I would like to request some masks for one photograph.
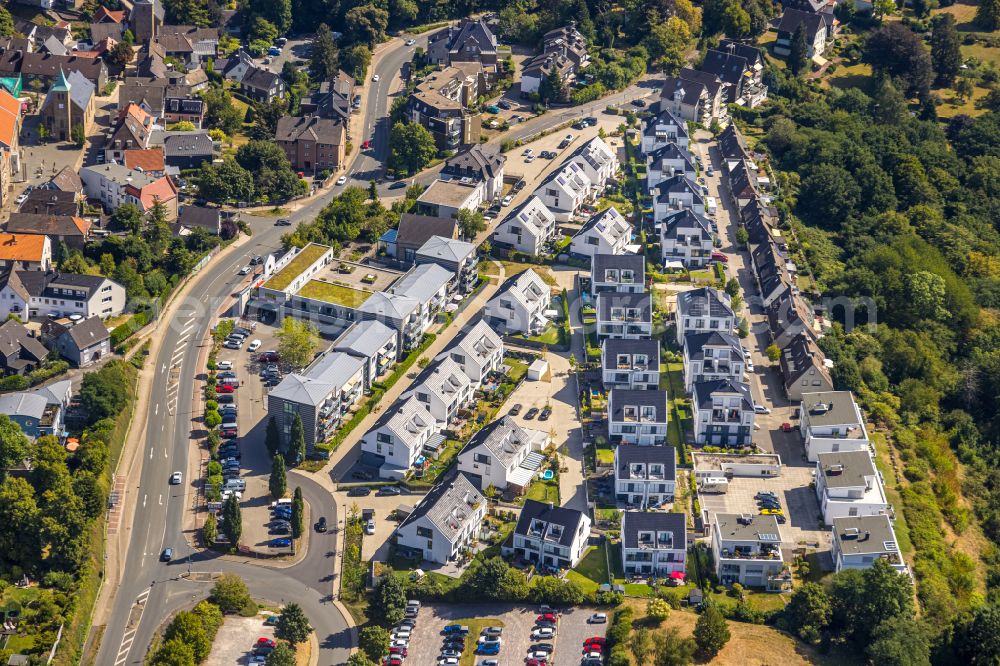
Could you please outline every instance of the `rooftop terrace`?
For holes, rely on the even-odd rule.
[[[308,268],[329,250],[329,246],[310,244],[304,248],[281,270],[269,279],[263,286],[276,291],[281,291],[287,288],[296,277]]]
[[[318,280],[310,280],[296,294],[301,297],[313,299],[352,308],[359,306],[367,300],[373,293],[344,285]]]

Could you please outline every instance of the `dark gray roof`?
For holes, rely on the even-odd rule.
[[[763,56],[760,49],[731,39],[721,39],[717,50],[725,52],[730,52],[745,59],[752,66],[759,64],[763,65]]]
[[[644,276],[645,258],[643,255],[626,254],[619,255],[609,254],[596,254],[592,257],[591,274],[593,276],[602,275],[605,270],[610,269],[620,270],[621,269],[631,269],[640,277]]]
[[[54,292],[48,295],[47,291],[51,289],[71,289],[85,292],[84,296],[79,297],[69,294],[59,293],[58,298],[68,300],[86,299],[109,280],[107,277],[82,274],[60,273],[56,271],[13,271],[30,295],[37,297],[47,295],[57,296]]]
[[[657,100],[650,108],[651,112],[655,115],[645,121],[643,133],[647,136],[654,136],[656,125],[671,125],[676,126],[678,138],[688,136],[687,127],[685,121],[678,119],[669,109],[663,108]]]
[[[615,388],[610,391],[609,400],[609,412],[611,420],[620,422],[624,420],[623,406],[652,407],[656,409],[656,423],[663,423],[667,421],[667,392],[663,390],[632,390]]]
[[[876,472],[870,453],[866,450],[820,453],[817,457],[818,473],[823,475],[827,487],[858,487],[866,485],[865,477],[875,476]]]
[[[649,360],[648,370],[659,371],[660,350],[658,341],[651,339],[638,339],[634,340],[628,339],[608,338],[603,343],[604,356],[610,363],[615,364],[617,355],[622,354],[632,355],[637,354],[645,354]]]
[[[203,228],[214,234],[218,234],[220,229],[221,213],[221,209],[192,205],[185,205],[180,208],[178,215],[178,222],[181,224],[190,228]]]
[[[780,363],[787,389],[797,385],[800,378],[812,369],[816,369],[816,379],[824,381],[826,386],[820,385],[813,389],[832,388],[832,381],[829,371],[825,365],[825,357],[813,338],[803,332],[794,336],[788,344],[783,348]]]
[[[791,286],[785,269],[786,259],[781,253],[775,244],[770,242],[765,242],[760,244],[752,251],[751,256],[761,287],[762,294],[769,295],[784,286]]]
[[[810,426],[859,425],[858,412],[851,391],[821,391],[823,392],[804,393],[801,405],[802,414],[806,416]]]
[[[73,342],[77,349],[83,350],[100,343],[110,338],[110,333],[102,321],[99,316],[93,316],[73,326],[68,330],[66,334]]]
[[[661,91],[661,96],[672,99],[678,89],[682,92],[682,102],[687,105],[692,106],[698,104],[700,99],[703,94],[707,95],[709,91],[707,87],[701,82],[694,80],[677,76],[667,76]]]
[[[743,354],[742,347],[738,339],[733,334],[716,331],[710,332],[698,333],[687,333],[684,337],[684,346],[687,350],[690,359],[698,359],[702,357],[705,346],[717,347],[729,347],[736,356],[735,360],[743,360]]]
[[[713,236],[708,223],[704,218],[690,209],[685,209],[672,213],[665,218],[664,223],[666,227],[664,238],[676,238],[679,234],[686,237],[691,235],[691,230],[696,230],[700,235],[702,240],[711,241]]]
[[[742,397],[744,410],[753,410],[754,405],[748,384],[728,379],[695,382],[693,388],[694,402],[698,409],[712,409],[713,396],[717,394],[736,394]]]
[[[673,534],[672,549],[686,550],[686,519],[683,513],[664,512],[660,511],[654,512],[627,511],[623,513],[622,534],[623,548],[639,548],[638,535],[639,531],[668,532]]]
[[[839,551],[847,555],[879,554],[889,552],[898,554],[899,550],[891,522],[887,515],[873,515],[869,516],[840,517],[833,519],[833,530],[834,538],[840,546]]]
[[[658,193],[657,200],[663,202],[667,202],[670,198],[670,194],[691,194],[694,203],[703,203],[703,199],[700,188],[692,179],[685,175],[679,174],[670,177],[664,180],[655,187]]]
[[[675,447],[668,445],[658,446],[622,445],[617,446],[617,460],[618,467],[616,474],[616,479],[631,479],[631,465],[657,463],[664,465],[664,479],[669,480],[676,480],[676,452]]]
[[[648,157],[654,165],[666,160],[683,160],[690,171],[695,171],[694,164],[688,151],[681,148],[674,142],[669,143],[660,147],[649,153]]]
[[[164,157],[183,157],[193,155],[211,156],[213,152],[213,142],[206,130],[205,132],[180,132],[166,136],[164,140]]]
[[[563,546],[571,546],[577,532],[581,526],[584,516],[581,511],[548,504],[529,499],[524,501],[514,532],[523,536],[530,536],[530,530],[533,520],[539,520],[549,524],[559,525],[563,528],[559,536],[558,543]]]
[[[187,97],[183,98],[177,97],[168,97],[165,102],[165,111],[172,113],[195,114],[201,114],[204,107],[204,101],[199,98],[195,98]]]
[[[720,134],[718,141],[718,148],[721,154],[724,159],[745,159],[748,155],[748,150],[745,141],[742,136],[731,122]]]
[[[812,43],[815,38],[818,31],[821,27],[825,27],[826,23],[824,18],[821,14],[801,11],[796,9],[786,9],[781,16],[777,29],[779,35],[783,33],[790,35],[794,34],[799,25],[803,25],[808,42]]]
[[[452,539],[460,529],[464,529],[464,522],[453,529],[448,523],[449,516],[453,515],[453,509],[459,509],[469,517],[476,511],[470,506],[466,506],[466,496],[473,503],[482,503],[486,500],[465,474],[460,472],[450,480],[441,480],[423,497],[410,514],[397,529],[416,521],[425,516],[448,538]]]
[[[678,316],[705,316],[718,317],[735,316],[727,300],[722,296],[722,292],[710,287],[704,287],[681,293],[677,299]]]
[[[70,190],[66,191],[40,188],[30,191],[27,198],[19,208],[19,212],[24,213],[56,215],[61,216],[76,216],[80,211],[76,200],[79,190]]]
[[[275,141],[295,142],[301,139],[314,141],[320,144],[331,145],[340,145],[346,141],[346,132],[344,124],[338,119],[323,118],[315,116],[299,117],[285,116],[278,119],[275,134]]]
[[[631,293],[603,292],[597,297],[601,320],[605,321],[610,319],[612,307],[637,308],[641,311],[642,321],[652,321],[652,302],[650,293]]]
[[[270,91],[280,80],[280,76],[268,70],[255,67],[250,67],[241,82],[242,85],[252,88],[265,91]]]
[[[477,174],[481,180],[498,177],[503,169],[507,157],[498,150],[488,148],[480,144],[476,145],[446,160],[443,172],[461,175]]]
[[[403,213],[400,217],[397,235],[397,244],[414,245],[417,249],[434,236],[441,236],[447,238],[455,237],[456,223],[455,218],[447,218],[409,213]]]
[[[729,185],[731,193],[736,197],[746,196],[751,197],[756,196],[757,192],[758,181],[756,171],[750,167],[750,162],[746,159],[742,159],[729,173]]]

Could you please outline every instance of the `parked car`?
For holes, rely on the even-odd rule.
[[[250,265],[246,265],[239,271],[239,275],[243,276],[247,275],[252,271],[252,267]]]
[[[511,416],[515,416],[519,415],[523,407],[521,403],[515,403],[511,408],[508,413]]]
[[[442,632],[446,635],[454,634],[465,635],[469,633],[469,627],[457,624],[452,624],[444,626]]]
[[[508,110],[512,109],[512,104],[508,101],[504,99],[502,99],[498,102],[498,106],[502,108],[503,109]]]
[[[217,370],[223,370],[221,371],[231,370],[234,366],[232,361],[227,360],[225,361],[221,361],[217,363]]]
[[[181,484],[182,480],[182,472],[176,471],[170,476],[170,485],[177,485]]]
[[[405,43],[406,46],[411,46],[415,45],[415,40],[411,38],[409,39],[407,39]]]
[[[636,99],[631,102],[631,104],[636,107],[641,108],[642,108],[646,106],[646,102],[642,99]]]
[[[728,256],[721,252],[711,252],[711,259],[714,261],[718,261],[724,263],[728,263]]]
[[[552,639],[555,635],[555,629],[550,627],[544,627],[540,628],[537,628],[532,631],[531,636],[532,640],[547,639]]]
[[[216,393],[233,393],[235,389],[232,385],[227,384],[223,384],[216,387]]]
[[[602,624],[607,622],[607,617],[606,613],[595,613],[588,618],[588,623],[593,624]]]
[[[484,643],[477,646],[476,651],[478,654],[485,655],[498,655],[501,648],[500,642],[495,642],[493,643]]]
[[[289,219],[285,218],[280,218],[276,221],[275,225],[278,226],[291,226],[291,222]]]
[[[375,535],[375,523],[374,519],[369,519],[366,524],[364,530],[365,534],[370,535]]]
[[[503,629],[500,627],[493,626],[491,627],[487,627],[482,630],[482,635],[487,636],[498,637],[502,635]]]
[[[754,412],[757,414],[771,414],[771,409],[763,405],[754,404]]]
[[[371,488],[363,486],[355,487],[349,489],[347,495],[353,497],[362,497],[367,496],[371,494]]]
[[[248,352],[255,352],[262,346],[262,342],[258,339],[254,339],[248,346]]]
[[[397,496],[401,494],[401,492],[399,488],[395,486],[380,486],[376,494],[380,496]]]
[[[407,187],[406,181],[399,180],[392,183],[387,188],[391,190],[399,189]]]
[[[545,406],[541,411],[538,418],[542,421],[548,420],[552,412],[552,410],[549,406]]]
[[[272,539],[268,545],[272,548],[283,548],[291,546],[291,540],[287,538],[280,538],[276,539]]]
[[[502,199],[501,204],[501,206],[505,207],[510,205],[513,199],[513,195],[507,195]]]
[[[777,495],[773,492],[769,491],[760,491],[755,494],[755,499],[769,498],[773,498],[774,500],[778,499]]]
[[[534,419],[537,414],[541,411],[535,407],[531,407],[525,415],[524,418],[528,420]]]
[[[346,175],[342,175],[337,179],[336,184],[337,186],[341,186],[347,183],[347,177]]]

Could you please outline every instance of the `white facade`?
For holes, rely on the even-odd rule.
[[[692,406],[694,414],[694,432],[696,444],[729,447],[749,446],[751,442],[755,416],[749,385],[729,380],[708,381],[694,383],[694,397]]]
[[[745,359],[739,339],[729,333],[692,333],[685,336],[683,347],[684,386],[687,393],[692,393],[695,382],[718,380],[742,381],[745,368]]]
[[[551,304],[551,290],[533,270],[529,269],[518,275],[509,279],[502,290],[488,302],[484,310],[484,320],[489,324],[502,326],[505,333],[515,332],[533,334],[543,331],[548,321],[544,314]]]
[[[655,340],[625,340],[606,339],[601,346],[602,381],[606,389],[619,388],[638,390],[654,390],[658,388],[660,375],[659,351],[659,342]]]
[[[471,402],[473,396],[474,388],[471,381],[458,364],[450,358],[446,358],[438,364],[424,381],[403,397],[415,396],[444,428],[457,417],[458,410]]]
[[[777,521],[774,516],[743,516],[736,514],[716,514],[712,529],[712,549],[718,580],[723,586],[738,583],[746,587],[769,587],[769,579],[781,573],[785,567],[780,548],[781,540]]]
[[[626,253],[626,246],[631,242],[632,232],[632,226],[613,206],[593,216],[573,237],[569,248],[572,255],[592,257],[596,254],[608,254],[618,255]]]
[[[503,353],[503,342],[499,335],[488,326],[485,321],[480,321],[475,326],[462,336],[459,342],[448,351],[444,352],[435,358],[439,361],[449,357],[458,364],[473,383],[474,387],[478,388],[490,373],[499,371],[502,367]]]
[[[735,315],[730,305],[730,297],[722,291],[707,287],[684,292],[678,295],[675,318],[678,344],[683,346],[685,334],[693,333],[720,332],[732,334],[735,326]]]
[[[494,232],[493,239],[496,245],[510,247],[518,251],[533,255],[542,254],[546,244],[552,240],[556,229],[556,218],[538,196],[533,196],[500,223]]]
[[[900,552],[893,526],[887,515],[839,518],[833,519],[832,536],[832,553],[836,573],[846,569],[868,569],[878,560],[886,560],[898,573],[908,573],[908,568]]]
[[[605,292],[597,295],[597,334],[599,339],[612,338],[634,340],[652,337],[652,300],[650,294],[619,293]]]
[[[416,204],[416,212],[423,214],[446,218],[456,216],[460,209],[474,210],[486,200],[486,184],[482,181],[472,181],[472,179],[460,179],[458,180],[435,180],[418,198]]]
[[[673,513],[625,511],[622,516],[621,526],[622,544],[622,565],[624,573],[628,575],[667,577],[674,573],[685,573],[687,545],[685,515]]]
[[[554,216],[557,221],[568,222],[580,207],[589,200],[595,186],[580,165],[570,160],[558,170],[550,175],[534,192],[534,196],[538,197]]]
[[[681,149],[688,150],[689,140],[686,123],[677,117],[666,111],[663,111],[657,115],[644,119],[642,125],[641,150],[643,154],[648,154],[671,143],[678,145]]]
[[[408,552],[418,553],[426,560],[443,564],[457,558],[465,548],[474,545],[479,533],[486,510],[486,500],[463,474],[458,474],[453,480],[441,482],[420,501],[410,515],[396,530],[396,542],[398,547]]]
[[[12,283],[12,277],[8,277],[0,291],[0,318],[6,319],[11,313],[22,319],[33,318],[62,317],[80,314],[85,319],[95,316],[105,319],[119,315],[124,311],[126,303],[126,294],[123,286],[107,278],[93,278],[94,284],[61,283],[58,279],[49,283],[51,287],[37,292],[26,290],[23,285],[19,287]],[[76,277],[71,275],[62,275],[58,277],[71,278]]]
[[[412,397],[395,405],[387,413],[361,440],[361,451],[384,458],[384,464],[381,470],[382,475],[388,478],[401,478],[415,463],[429,439],[440,432],[439,424],[416,397]]]
[[[653,447],[645,447],[622,445],[615,447],[614,458],[615,495],[618,501],[645,509],[657,507],[674,501],[676,490],[676,452],[673,446]]]
[[[498,491],[507,490],[511,485],[517,492],[524,492],[536,474],[542,460],[539,453],[548,445],[550,439],[547,433],[523,427],[510,417],[504,417],[479,431],[458,455],[458,468],[460,472],[478,476],[481,480],[480,488],[485,490],[490,484]]]
[[[846,451],[868,451],[871,446],[863,417],[850,391],[832,391],[823,393],[807,393],[802,396],[800,427],[808,460],[815,463],[819,454]]]
[[[576,150],[568,163],[578,165],[587,176],[596,190],[603,190],[614,177],[618,169],[619,164],[614,151],[599,137],[595,137]]]
[[[545,504],[532,500],[526,500],[513,533],[512,542],[514,553],[518,558],[537,563],[542,569],[551,571],[572,568],[579,564],[587,548],[592,520],[587,514],[577,510]]]
[[[679,261],[688,269],[698,269],[707,266],[714,251],[714,239],[709,223],[699,215],[689,210],[671,213],[661,224],[661,253],[665,265]]]
[[[836,518],[891,514],[891,508],[886,499],[881,478],[868,451],[850,451],[846,452],[818,454],[816,465],[816,492],[825,523],[829,524]]]
[[[609,393],[608,410],[609,437],[614,441],[625,444],[658,445],[666,442],[668,423],[667,392],[660,390],[650,391],[613,389]]]

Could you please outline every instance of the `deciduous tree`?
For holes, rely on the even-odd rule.
[[[428,130],[419,123],[396,123],[392,128],[390,136],[390,149],[389,166],[396,171],[398,175],[412,174],[421,170],[437,154],[437,148],[433,137]]]
[[[374,625],[363,628],[359,633],[359,647],[372,661],[376,661],[384,655],[388,653],[390,642],[390,634],[388,630],[383,627]]]
[[[265,666],[296,666],[296,655],[294,650],[287,643],[279,642],[271,653],[266,657]]]
[[[932,30],[930,40],[932,65],[939,85],[950,86],[954,81],[960,70],[962,59],[960,48],[961,40],[957,31],[954,16],[949,13],[941,13],[932,19]]]
[[[282,321],[281,328],[275,334],[278,340],[278,352],[283,362],[294,368],[303,368],[311,362],[319,344],[318,332],[313,324],[286,316]]]
[[[381,624],[388,626],[393,626],[399,623],[404,618],[407,599],[405,587],[400,579],[395,576],[386,576],[379,580],[371,594],[369,604],[369,612],[371,617]]]
[[[245,583],[238,575],[231,573],[223,573],[215,583],[210,593],[209,600],[225,612],[238,612],[253,603]]]

